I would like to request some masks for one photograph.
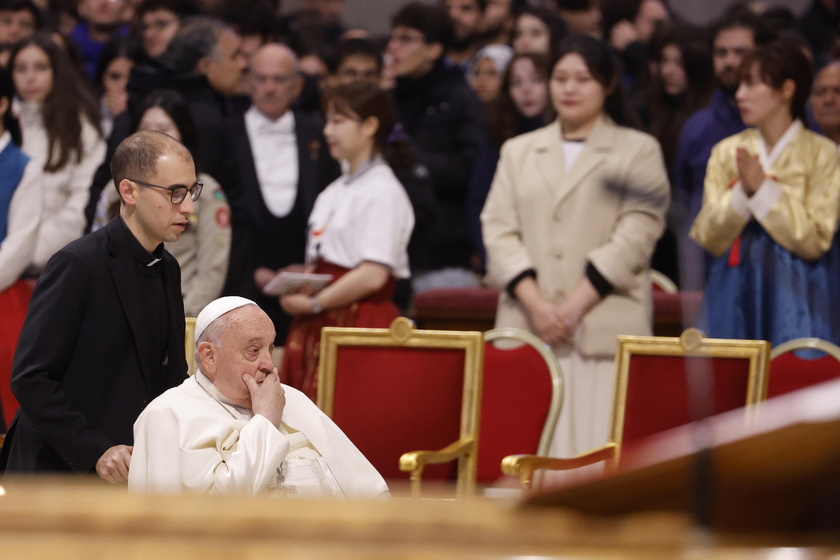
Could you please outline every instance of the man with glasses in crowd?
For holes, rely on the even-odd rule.
[[[187,367],[184,349],[185,323],[178,262],[164,248],[162,243],[176,241],[186,227],[201,191],[191,154],[183,145],[164,133],[144,130],[129,137],[117,147],[110,167],[120,195],[120,214],[103,228],[67,245],[50,259],[35,288],[19,340],[12,371],[12,389],[21,406],[10,427],[0,458],[0,469],[12,473],[35,472],[95,472],[110,483],[126,482],[133,443],[132,424],[148,403],[169,388],[179,385],[186,377]]]
[[[254,301],[269,315],[277,330],[276,346],[282,347],[291,324],[291,317],[283,311],[277,297],[264,296],[254,277],[255,271],[265,268],[273,271],[304,262],[307,220],[318,194],[341,173],[338,165],[330,156],[322,132],[323,124],[320,119],[293,108],[293,104],[303,89],[303,79],[296,55],[289,47],[278,43],[269,43],[259,48],[251,59],[249,81],[252,105],[244,115],[238,116],[231,122],[232,153],[240,173],[238,184],[241,195],[230,199],[232,215],[232,240],[228,273],[224,294],[244,296]]]

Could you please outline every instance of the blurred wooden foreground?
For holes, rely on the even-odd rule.
[[[74,478],[7,481],[4,496],[0,496],[0,559],[43,558],[193,559],[312,558],[350,559],[501,558],[661,559],[688,558],[798,560],[829,558],[840,549],[817,542],[784,543],[777,535],[755,535],[746,540],[738,538],[710,538],[695,531],[687,517],[679,513],[647,513],[607,519],[577,514],[566,510],[521,508],[507,501],[480,499],[461,501],[393,499],[387,502],[340,502],[263,497],[215,496],[160,496],[130,495],[123,489]],[[781,543],[807,547],[786,549],[788,556],[778,556]]]

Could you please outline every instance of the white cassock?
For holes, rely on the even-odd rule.
[[[284,385],[286,401],[280,431],[267,419],[233,403],[221,395],[210,380],[199,371],[179,386],[169,390],[151,402],[134,424],[134,445],[128,478],[129,490],[168,493],[190,492],[207,493],[258,493],[264,491],[285,494],[337,496],[351,499],[388,497],[388,489],[384,479],[340,429],[309,398],[294,388]]]

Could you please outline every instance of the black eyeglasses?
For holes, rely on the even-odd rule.
[[[191,187],[180,185],[170,187],[166,187],[153,184],[138,180],[131,180],[131,181],[146,187],[156,188],[169,191],[172,204],[179,204],[184,201],[188,192],[193,202],[199,199],[203,187],[203,183],[197,182]]]

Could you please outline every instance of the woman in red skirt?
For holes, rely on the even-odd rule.
[[[355,83],[337,87],[327,94],[325,102],[327,122],[324,133],[332,156],[342,162],[344,174],[327,187],[318,197],[308,221],[307,269],[314,272],[331,274],[333,278],[325,288],[317,293],[307,290],[282,296],[280,302],[285,311],[295,317],[286,343],[280,377],[284,382],[303,391],[314,400],[317,394],[317,373],[321,328],[325,326],[386,327],[400,314],[392,299],[395,281],[410,276],[407,248],[414,224],[413,206],[393,170],[407,166],[410,161],[408,145],[401,135],[389,97],[375,84]]]
[[[41,218],[42,198],[42,167],[20,150],[21,134],[17,120],[11,115],[10,106],[14,91],[11,78],[5,69],[0,68],[0,405],[0,433],[4,433],[18,407],[10,388],[10,381],[13,355],[25,316],[32,289],[31,281],[20,278],[32,259]]]

